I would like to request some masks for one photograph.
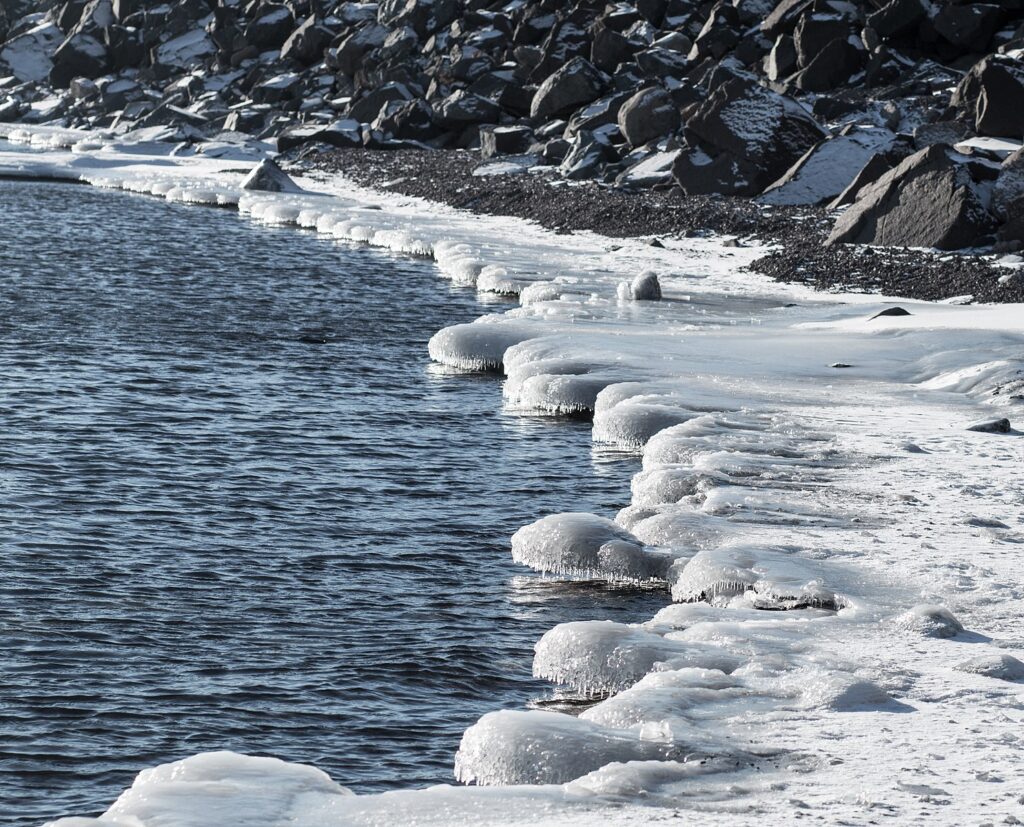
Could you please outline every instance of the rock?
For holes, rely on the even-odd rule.
[[[161,64],[178,68],[197,68],[203,66],[206,58],[216,53],[216,47],[211,38],[202,29],[196,29],[171,39],[156,48],[155,53],[156,61]]]
[[[262,130],[265,123],[265,116],[262,112],[252,109],[239,109],[228,114],[223,126],[224,130],[245,133],[254,133]]]
[[[1001,15],[1001,11],[998,5],[981,3],[972,3],[968,5],[956,5],[948,3],[942,5],[933,22],[935,31],[953,45],[968,51],[979,52],[985,51],[998,26]]]
[[[595,25],[593,32],[593,38],[591,46],[590,59],[594,66],[609,73],[614,71],[618,65],[629,60],[637,49],[636,45],[623,35],[611,29],[599,20]]]
[[[620,92],[600,98],[576,111],[565,126],[564,135],[570,138],[582,130],[594,131],[603,127],[617,124],[618,115],[622,106],[631,96],[629,92]]]
[[[324,58],[330,67],[336,69],[349,76],[353,76],[361,64],[364,55],[371,50],[382,46],[389,33],[386,28],[374,22],[370,22],[362,25],[355,31],[330,48]]]
[[[904,137],[898,136],[889,150],[875,154],[870,158],[842,192],[831,202],[827,205],[829,209],[836,209],[847,204],[852,203],[863,188],[879,179],[884,174],[897,166],[900,162],[913,153],[914,149]]]
[[[913,136],[916,148],[922,149],[935,144],[945,144],[952,145],[970,136],[971,132],[970,127],[961,121],[947,120],[921,124],[914,129]]]
[[[761,24],[761,30],[771,38],[775,38],[784,33],[791,32],[803,15],[811,6],[813,0],[781,0]]]
[[[631,298],[635,301],[657,301],[662,299],[662,293],[659,278],[654,272],[646,271],[633,279],[629,286],[629,291]]]
[[[284,73],[272,77],[260,83],[252,89],[250,93],[252,100],[258,103],[268,103],[273,104],[296,99],[300,96],[302,89],[302,80],[300,76],[294,73]]]
[[[440,102],[435,111],[439,123],[448,128],[463,127],[470,124],[495,123],[499,120],[501,113],[500,107],[491,100],[461,89],[454,92]]]
[[[777,205],[804,205],[817,204],[836,198],[875,154],[889,151],[895,140],[895,134],[885,128],[850,125],[838,135],[824,140],[810,150],[779,179],[767,188],[758,200],[762,203]]]
[[[356,120],[349,118],[342,118],[334,121],[317,133],[315,140],[339,148],[353,148],[361,146],[363,142],[362,125]]]
[[[351,104],[348,111],[348,116],[362,123],[370,123],[376,118],[385,104],[396,101],[403,102],[413,99],[413,93],[405,84],[393,82],[381,86],[367,93]]]
[[[560,172],[563,177],[572,180],[594,177],[601,168],[604,163],[614,158],[614,152],[606,135],[601,132],[592,132],[584,130],[577,134],[569,147],[568,152],[560,165]]]
[[[617,186],[624,188],[647,189],[671,184],[673,180],[673,168],[680,151],[674,150],[662,152],[656,152],[632,164],[617,176],[615,182]]]
[[[972,118],[977,132],[982,135],[1020,139],[1024,136],[1024,106],[1020,105],[1024,98],[1024,66],[1021,62],[1002,55],[991,55],[974,65],[958,86],[951,99],[952,104],[961,108]]]
[[[295,28],[295,20],[291,11],[286,5],[275,3],[262,3],[257,14],[245,28],[243,37],[246,42],[260,49],[280,49]]]
[[[1000,171],[992,189],[992,210],[996,215],[1005,220],[1021,215],[1019,207],[1013,208],[1024,200],[1024,148],[1016,151],[1003,160]]]
[[[970,431],[986,433],[1009,433],[1011,429],[1010,421],[1006,418],[993,418],[978,421],[967,426],[966,430]]]
[[[929,637],[942,639],[954,637],[964,631],[964,627],[947,608],[935,605],[922,604],[916,606],[896,619],[896,626]]]
[[[798,69],[796,48],[791,35],[780,35],[775,42],[769,54],[765,59],[764,70],[769,80],[778,81],[790,75]]]
[[[854,202],[838,219],[825,244],[851,243],[959,249],[978,245],[984,237],[994,229],[994,222],[984,205],[984,201],[960,156],[944,145],[933,145],[910,156],[874,183],[863,188]]]
[[[712,173],[713,177],[736,183],[721,192],[755,195],[781,176],[810,149],[826,136],[825,132],[795,100],[778,94],[743,78],[733,78],[720,84],[704,102],[699,104],[686,123],[687,134],[692,134],[716,156],[706,161],[699,155],[693,157],[691,166],[709,166],[718,158],[722,158]],[[694,193],[705,188],[688,189],[687,182],[680,174],[685,168],[677,163],[676,178],[685,191]]]
[[[679,112],[672,97],[663,89],[658,86],[639,91],[623,103],[618,113],[617,122],[621,132],[631,146],[638,146],[673,133],[679,129],[681,122]]]
[[[851,76],[862,68],[864,55],[861,49],[854,45],[848,37],[833,39],[815,54],[802,70],[795,75],[792,82],[799,89],[814,92],[827,92],[847,82]]]
[[[819,57],[822,52],[836,41],[845,41],[852,33],[850,22],[839,14],[810,14],[801,17],[793,35],[793,41],[797,52],[798,66],[807,67]]]
[[[275,162],[269,159],[263,159],[243,180],[240,186],[242,190],[273,192],[301,192],[302,190]]]
[[[78,77],[71,80],[69,90],[74,98],[81,100],[91,98],[99,94],[99,89],[96,83],[92,79]]]
[[[607,78],[587,60],[578,56],[550,75],[539,87],[533,98],[530,114],[532,118],[544,120],[568,114],[572,111],[598,98],[607,86]]]
[[[526,153],[534,141],[534,132],[526,126],[511,126],[509,127],[485,127],[480,129],[480,152],[482,158],[487,159],[499,155],[518,155]]]
[[[1024,682],[1024,662],[1013,656],[1004,654],[981,655],[962,662],[953,667],[959,671],[1012,682]]]
[[[409,101],[392,101],[383,106],[371,125],[371,130],[388,135],[393,139],[417,141],[425,142],[436,138],[440,133],[440,129],[435,122],[434,110],[423,99],[414,99]]]
[[[48,22],[43,22],[11,38],[0,47],[0,60],[20,82],[39,82],[47,79],[52,68],[52,57],[54,52],[64,39],[64,34],[58,27]]]
[[[694,42],[688,56],[689,60],[696,61],[707,58],[718,60],[722,58],[736,46],[740,39],[739,16],[735,7],[719,3],[714,6]]]
[[[315,17],[311,15],[288,36],[281,48],[281,59],[293,59],[305,65],[309,65],[320,61],[323,57],[323,53],[331,38],[330,32],[316,23]]]
[[[50,83],[57,88],[67,88],[74,77],[97,78],[105,72],[108,66],[108,60],[105,46],[91,35],[82,33],[70,35],[57,49],[53,55],[53,64],[49,77]]]
[[[883,39],[887,40],[895,37],[899,37],[913,32],[927,16],[925,8],[920,0],[892,0],[876,12],[868,16],[867,25]]]
[[[868,321],[869,321],[882,317],[903,317],[913,315],[904,308],[896,306],[896,307],[887,308],[869,317]]]
[[[725,152],[713,158],[701,149],[689,149],[678,152],[673,165],[673,178],[686,195],[756,195],[761,189],[758,182],[760,171],[756,165]]]

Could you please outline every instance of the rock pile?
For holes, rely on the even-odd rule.
[[[813,204],[845,207],[828,241],[961,248],[995,244],[1006,251],[1024,247],[1024,161],[1018,148],[1024,135],[1024,0],[985,3],[960,0],[625,0],[618,2],[535,0],[387,0],[376,2],[232,0],[67,0],[63,4],[10,0],[0,14],[0,120],[127,130],[159,125],[177,127],[182,138],[198,141],[228,130],[275,140],[281,152],[307,146],[479,148],[485,157],[524,155],[570,179],[590,179],[621,187],[679,187],[685,194],[754,197],[767,206]]]

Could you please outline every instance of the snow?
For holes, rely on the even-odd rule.
[[[43,22],[6,42],[0,52],[0,59],[21,82],[33,81],[37,82],[46,80],[52,67],[52,54],[64,39],[64,35],[57,26],[49,22]]]
[[[157,59],[159,63],[177,67],[187,67],[201,63],[203,58],[214,53],[217,49],[204,30],[196,29],[171,39],[157,47]]]
[[[260,159],[240,144],[236,157],[213,157],[143,137],[0,126],[13,142],[0,156],[0,172],[77,180],[188,202],[234,204],[248,220],[315,228],[327,244],[338,238],[435,259],[439,275],[466,289],[520,293],[518,306],[436,332],[428,348],[433,360],[455,369],[503,371],[502,399],[510,412],[594,414],[595,449],[641,452],[643,466],[617,513],[550,515],[521,529],[512,540],[515,558],[552,576],[597,578],[663,588],[666,607],[645,623],[629,625],[591,618],[557,626],[537,642],[533,672],[558,685],[553,700],[587,707],[576,717],[539,709],[494,711],[466,731],[456,761],[457,778],[477,785],[354,797],[310,769],[233,755],[199,756],[143,774],[105,818],[135,827],[237,823],[250,811],[269,814],[262,824],[639,824],[675,817],[743,824],[791,821],[797,811],[827,823],[1004,821],[1023,815],[1011,777],[1023,746],[1019,552],[1024,535],[1021,435],[967,432],[971,421],[1017,416],[1024,389],[1024,307],[898,301],[909,316],[876,316],[895,302],[878,295],[816,294],[801,286],[776,285],[746,269],[766,249],[753,243],[727,248],[720,239],[664,239],[664,247],[582,233],[556,235],[509,217],[474,216],[390,193],[365,190],[337,177],[296,176],[301,192],[242,191],[241,181]],[[620,301],[617,286],[648,270],[658,274],[662,301]]]

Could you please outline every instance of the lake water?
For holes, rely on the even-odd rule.
[[[231,211],[171,205],[156,199],[69,185],[0,181],[4,220],[0,228],[0,664],[0,824],[35,824],[58,815],[99,813],[143,768],[206,750],[229,749],[315,764],[359,793],[449,781],[460,733],[487,710],[522,707],[550,690],[529,676],[533,643],[557,622],[592,618],[643,620],[667,600],[663,595],[543,581],[510,562],[509,537],[522,524],[557,510],[591,510],[609,515],[626,503],[635,460],[592,455],[588,424],[503,414],[497,376],[450,376],[429,364],[425,343],[437,329],[483,313],[476,294],[440,281],[430,263],[321,239],[309,233],[253,227]]]

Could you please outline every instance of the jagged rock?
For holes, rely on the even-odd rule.
[[[242,190],[273,192],[302,192],[301,188],[273,161],[269,159],[263,159],[243,180],[240,186]]]
[[[309,65],[320,61],[323,57],[324,49],[331,40],[331,36],[328,30],[317,24],[315,17],[311,15],[288,36],[281,48],[281,59],[293,59],[305,65]]]
[[[804,205],[819,204],[838,196],[871,158],[877,153],[888,152],[895,140],[895,135],[885,128],[856,126],[851,125],[835,136],[824,140],[810,150],[779,179],[765,190],[758,200],[762,203],[777,205]]]
[[[470,93],[465,90],[457,90],[440,102],[435,111],[439,122],[448,128],[464,126],[471,124],[494,123],[499,120],[501,113],[500,107],[489,99]]]
[[[81,100],[87,99],[99,95],[99,89],[96,83],[89,78],[73,78],[68,89],[74,98]]]
[[[560,171],[563,177],[573,180],[594,177],[603,164],[614,158],[614,152],[606,135],[602,132],[581,131],[575,137],[565,157],[560,166]]]
[[[1024,66],[1020,61],[1007,56],[997,54],[985,58],[974,65],[956,88],[950,103],[972,117],[978,134],[1019,139],[1024,135]]]
[[[0,47],[0,60],[9,68],[10,72],[22,82],[40,82],[48,77],[52,68],[52,57],[54,52],[64,39],[64,34],[58,27],[48,22],[42,22],[26,31],[14,36]]]
[[[97,78],[105,72],[108,66],[108,57],[104,45],[91,35],[83,33],[72,33],[57,49],[53,55],[53,64],[49,77],[51,84],[58,88],[67,88],[74,77]]]
[[[499,155],[517,155],[526,153],[534,141],[534,132],[526,126],[511,126],[509,127],[486,127],[480,129],[480,149],[481,157],[486,159]]]
[[[921,0],[892,0],[867,18],[867,25],[883,39],[888,39],[902,36],[911,32],[917,28],[927,15]]]
[[[914,147],[903,137],[898,136],[890,149],[873,155],[844,189],[833,201],[828,204],[828,209],[836,209],[841,206],[852,203],[864,187],[875,182],[884,174],[894,168],[907,157],[915,151]]]
[[[652,140],[666,136],[676,131],[680,127],[681,121],[679,111],[672,97],[663,89],[658,86],[639,91],[623,103],[618,111],[617,122],[621,132],[631,146],[639,146]]]
[[[776,40],[769,54],[765,59],[764,70],[769,80],[778,81],[788,76],[797,70],[797,54],[795,45],[791,36],[787,35],[780,35]]]
[[[347,75],[353,76],[359,67],[365,54],[371,50],[382,46],[388,35],[388,29],[372,21],[364,24],[355,31],[343,39],[328,51],[325,57],[328,66],[338,70]]]
[[[919,125],[914,129],[913,136],[915,145],[919,150],[934,144],[945,144],[952,145],[970,136],[972,131],[969,126],[961,121],[939,121]]]
[[[252,109],[242,109],[229,112],[223,126],[224,130],[243,133],[252,133],[261,131],[265,123],[265,116],[262,112]]]
[[[396,101],[401,102],[412,100],[414,96],[410,89],[404,84],[392,82],[384,85],[369,92],[349,106],[348,116],[362,123],[370,123],[375,119],[385,104]]]
[[[136,28],[117,25],[113,25],[104,30],[104,42],[112,70],[116,72],[137,67],[145,61],[147,51],[142,31]]]
[[[838,219],[825,244],[850,243],[925,247],[952,249],[976,246],[994,229],[994,224],[961,156],[945,145],[934,145],[914,154],[860,192],[856,200]]]
[[[262,49],[279,49],[285,42],[295,27],[295,20],[291,11],[286,5],[274,3],[263,3],[258,13],[246,27],[244,31],[244,39],[247,43]]]
[[[619,92],[600,98],[576,111],[565,126],[565,136],[570,138],[582,130],[588,130],[593,131],[612,124],[616,124],[619,112],[622,106],[632,95],[628,92]]]
[[[609,73],[614,71],[618,65],[628,60],[636,50],[636,46],[627,38],[609,27],[599,20],[595,25],[591,47],[590,57],[591,61],[596,67]]]
[[[803,69],[796,74],[792,82],[799,89],[814,92],[827,92],[843,84],[863,66],[864,53],[846,37],[833,39],[819,50],[814,53]]]
[[[216,47],[211,38],[202,29],[195,29],[167,41],[155,49],[154,55],[157,63],[181,69],[201,67],[206,58],[216,53]]]
[[[685,192],[704,193],[757,194],[782,175],[810,149],[826,136],[825,132],[795,100],[778,94],[745,79],[735,77],[720,84],[692,114],[686,124],[687,133],[696,137],[710,151],[706,154],[682,153],[676,167],[676,179]],[[726,188],[719,190],[709,189],[717,180]]]
[[[804,13],[811,7],[813,0],[781,0],[761,24],[762,31],[771,38],[775,38],[784,33],[792,31]]]
[[[415,99],[408,101],[392,101],[383,106],[371,125],[371,130],[388,135],[393,139],[420,141],[428,141],[438,136],[439,129],[435,122],[433,109],[423,99]]]
[[[814,61],[824,49],[837,40],[845,41],[851,35],[851,25],[843,16],[834,14],[810,14],[802,17],[795,29],[793,39],[799,66],[806,67]]]
[[[534,119],[548,119],[567,114],[577,108],[598,98],[607,86],[607,78],[585,58],[577,57],[550,75],[540,86],[534,96],[530,114]]]
[[[935,31],[955,46],[971,51],[979,52],[984,51],[990,42],[998,26],[1001,15],[1000,7],[994,4],[974,3],[967,5],[956,5],[948,3],[942,6],[933,21]]]
[[[616,186],[629,189],[645,189],[666,186],[673,182],[673,166],[681,150],[672,150],[663,152],[655,152],[631,164],[615,178]]]
[[[300,76],[294,73],[285,73],[275,76],[259,84],[252,89],[251,94],[252,99],[258,103],[277,103],[298,98],[302,88],[302,80]]]
[[[1024,200],[1024,149],[1019,149],[1003,160],[999,174],[993,186],[992,195],[992,209],[995,214],[1005,220],[1009,220],[1015,215],[1023,215],[1012,208]]]
[[[718,3],[712,9],[700,32],[694,41],[688,57],[692,62],[707,58],[719,60],[735,47],[740,38],[739,23],[739,15],[733,6]]]

